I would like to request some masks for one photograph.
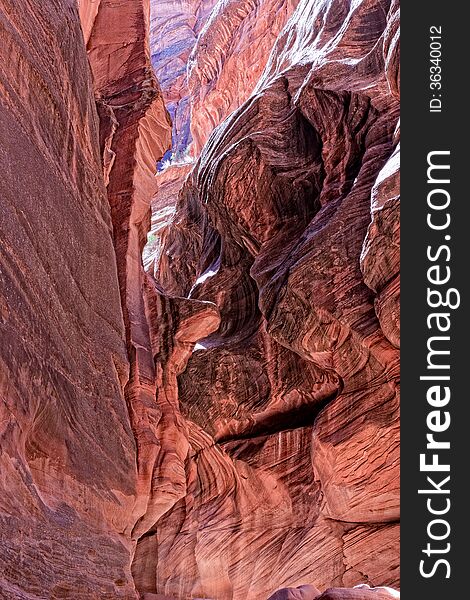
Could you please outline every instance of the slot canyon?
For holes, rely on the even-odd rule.
[[[393,0],[31,0],[0,0],[0,204],[0,599],[108,600],[389,600],[399,597],[399,106],[399,2]]]

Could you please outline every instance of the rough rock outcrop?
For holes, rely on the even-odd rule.
[[[150,528],[138,543],[133,568],[138,590],[180,596],[265,599],[278,588],[310,584],[322,589],[366,583],[398,587],[399,483],[397,308],[398,256],[396,130],[398,118],[397,56],[397,4],[367,0],[352,4],[336,1],[304,0],[279,36],[253,94],[212,133],[182,190],[172,225],[164,234],[157,272],[158,289],[177,301],[212,303],[220,315],[220,327],[196,343],[177,379],[178,404],[188,442],[188,454],[178,463],[186,478],[181,480],[181,498]],[[199,53],[219,65],[208,46]],[[220,11],[217,6],[195,49]],[[218,119],[199,129],[209,131]]]
[[[125,533],[134,503],[137,477],[134,439],[122,390],[129,372],[110,217],[99,154],[98,122],[89,67],[76,7],[74,2],[0,0],[0,132],[1,199],[0,226],[0,598],[54,598],[95,599],[136,597],[130,571],[131,540]]]

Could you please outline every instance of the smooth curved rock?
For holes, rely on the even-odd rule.
[[[376,294],[375,309],[383,331],[391,343],[398,348],[400,344],[400,237],[400,146],[399,142],[392,155],[380,172],[371,193],[371,212],[372,218],[364,243],[361,256],[361,268],[365,282]]]
[[[397,264],[395,216],[379,209],[391,198],[387,164],[394,165],[399,102],[393,82],[396,77],[396,4],[371,0],[355,3],[302,1],[278,39],[252,95],[212,133],[180,193],[173,219],[162,237],[163,246],[154,270],[159,290],[169,296],[214,303],[220,314],[220,328],[197,342],[184,370],[178,375],[178,407],[185,420],[189,446],[185,464],[186,492],[148,531],[138,544],[132,571],[146,574],[144,592],[230,598],[266,599],[276,589],[299,586],[308,581],[320,589],[361,584],[399,586],[399,454],[398,401],[399,368],[394,304]],[[208,46],[199,56],[217,81],[220,62]],[[212,20],[224,14],[219,5],[199,40],[210,34]],[[386,245],[378,243],[379,236],[388,236]]]
[[[367,585],[361,585],[354,588],[355,589],[333,588],[329,589],[319,596],[317,600],[390,600],[400,598],[400,594],[391,588],[383,587],[371,587]]]
[[[297,4],[299,0],[241,0],[220,1],[212,0],[194,1],[188,2],[151,2],[151,37],[152,62],[162,89],[164,99],[173,121],[172,148],[158,166],[158,190],[152,202],[152,223],[148,244],[144,251],[145,268],[153,273],[155,260],[159,258],[165,228],[172,222],[178,192],[212,130],[250,95],[268,59],[269,54],[278,34]]]

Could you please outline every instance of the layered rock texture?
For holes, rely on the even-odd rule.
[[[200,32],[206,23],[216,0],[159,0],[151,2],[151,24],[150,35],[152,64],[161,87],[166,106],[171,116],[173,125],[172,155],[174,160],[180,159],[187,151],[191,141],[190,120],[191,104],[190,100],[187,71],[189,61]]]
[[[1,162],[0,381],[0,598],[283,600],[386,600],[397,597],[399,532],[398,357],[399,333],[399,10],[396,1],[246,0],[154,2],[151,14],[148,0],[82,0],[78,2],[0,0],[2,71],[0,75]],[[155,168],[166,152],[187,152],[189,145],[195,163],[175,164],[155,178]],[[152,222],[151,247],[141,256]]]
[[[197,156],[212,130],[226,117],[243,103],[252,92],[265,66],[276,38],[297,5],[299,0],[152,0],[151,5],[151,52],[152,62],[168,109],[173,121],[173,160],[177,161],[193,145],[190,153]]]
[[[152,63],[162,89],[163,96],[173,122],[171,150],[167,151],[159,166],[158,189],[152,201],[152,226],[144,258],[147,269],[152,270],[158,255],[165,226],[174,212],[178,193],[185,178],[213,129],[250,96],[269,58],[271,50],[280,31],[298,4],[298,0],[231,0],[220,2],[213,0],[171,1],[167,2],[153,1],[151,5],[151,29],[150,34]]]
[[[129,379],[124,389],[130,420],[136,443],[137,483],[136,500],[129,523],[131,528],[146,510],[152,491],[153,470],[160,446],[159,411],[155,404],[156,373],[152,352],[144,290],[145,277],[141,256],[150,222],[150,201],[156,189],[155,178],[155,164],[171,144],[171,122],[165,109],[160,89],[150,64],[149,45],[149,4],[144,0],[135,0],[123,4],[118,0],[101,0],[88,37],[84,28],[88,54],[93,74],[95,93],[100,119],[100,146],[114,231],[114,240],[130,370]],[[82,20],[86,5],[82,5]]]
[[[180,464],[182,496],[148,531],[138,543],[133,569],[139,589],[184,597],[265,598],[279,588],[312,584],[319,589],[360,584],[398,586],[399,494],[398,395],[398,77],[398,4],[375,2],[309,1],[301,2],[278,37],[251,95],[213,131],[180,192],[173,223],[162,235],[163,242],[154,271],[158,289],[188,311],[208,302],[207,310],[198,312],[198,323],[205,336],[195,343],[184,370],[177,368],[177,397],[189,450]],[[233,88],[222,83],[225,62],[214,57],[225,40],[222,33],[198,52],[198,63],[223,65],[214,71],[204,100],[210,108],[213,90]],[[191,115],[191,130],[200,130],[200,147],[219,118],[210,119],[201,107]],[[218,3],[197,43],[196,50],[218,17],[235,4]],[[216,330],[211,304],[221,320]]]
[[[132,598],[134,587],[129,568],[131,543],[126,531],[135,500],[137,473],[135,462],[136,449],[123,392],[129,371],[110,215],[99,152],[99,127],[91,77],[77,10],[73,2],[1,0],[0,5],[0,132],[1,198],[0,233],[0,598]]]
[[[299,0],[226,0],[217,2],[198,39],[190,58],[188,72],[188,86],[190,91],[191,115],[191,131],[194,142],[194,153],[198,155],[214,127],[244,102],[252,92],[269,58],[271,50],[281,30],[297,5]]]

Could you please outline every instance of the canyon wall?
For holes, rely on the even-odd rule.
[[[216,0],[160,0],[151,2],[150,44],[152,65],[162,90],[164,100],[172,120],[172,160],[178,160],[186,153],[191,142],[190,119],[190,99],[187,75],[187,69],[189,60],[199,34],[207,20]]]
[[[311,583],[322,590],[329,586],[399,585],[399,370],[398,353],[399,243],[398,210],[399,4],[369,0],[352,4],[339,1],[301,1],[279,36],[250,97],[212,132],[180,193],[172,223],[162,234],[163,243],[154,269],[158,290],[188,310],[204,301],[214,308],[198,315],[203,338],[195,341],[184,369],[178,366],[175,408],[180,412],[189,450],[179,464],[182,497],[147,532],[138,543],[133,568],[138,590],[181,597],[266,598],[278,588]],[[218,63],[215,55],[223,44],[224,29],[219,26],[196,60]],[[192,113],[191,128],[200,127],[201,144],[218,119],[197,121]],[[232,3],[218,3],[196,45],[195,54],[215,18]],[[180,331],[172,326],[174,344],[179,342]],[[211,85],[216,90],[218,70]],[[215,314],[221,323],[215,330]]]
[[[399,10],[397,2],[324,0],[231,0],[153,4],[152,19],[148,0],[98,0],[61,1],[0,0],[0,38],[6,66],[0,80],[2,190],[0,299],[1,487],[1,598],[108,598],[249,600],[362,600],[397,597],[393,590],[371,586],[399,586],[398,434],[399,256]],[[186,151],[192,139],[193,164],[176,164],[155,178],[156,163],[172,148]],[[152,221],[155,241],[143,268],[142,253]],[[152,60],[162,81],[161,89],[150,64]]]
[[[135,0],[124,5],[118,0],[101,0],[87,40],[87,49],[94,80],[95,94],[100,116],[101,148],[107,183],[107,190],[114,230],[114,238],[128,355],[130,364],[130,375],[124,391],[136,444],[137,480],[137,498],[129,517],[130,534],[133,540],[140,534],[133,529],[142,517],[151,518],[154,503],[165,506],[177,494],[178,481],[173,482],[162,473],[167,441],[173,449],[172,415],[168,416],[171,423],[165,423],[166,405],[155,398],[158,376],[152,344],[151,320],[147,279],[142,262],[142,253],[150,223],[150,201],[156,190],[155,174],[156,164],[171,144],[171,122],[165,108],[161,91],[151,66],[149,41],[150,11],[148,0]],[[82,21],[87,6],[82,6]],[[108,166],[106,153],[112,157]],[[158,319],[152,326],[159,327]]]
[[[226,117],[243,103],[253,90],[266,64],[270,52],[279,33],[297,5],[299,0],[152,0],[151,5],[151,26],[150,35],[152,63],[173,123],[173,160],[178,161],[192,143],[191,155],[197,156],[212,130]]]
[[[75,2],[1,0],[0,5],[0,132],[1,198],[0,231],[0,598],[57,598],[92,599],[136,597],[130,571],[131,543],[126,531],[135,501],[137,477],[134,441],[123,391],[129,375],[111,220],[99,152],[99,126],[90,72]]]
[[[174,213],[178,194],[186,177],[213,129],[248,98],[255,86],[267,62],[272,48],[280,31],[298,4],[298,0],[227,0],[219,3],[214,0],[184,0],[166,2],[152,1],[150,38],[152,54],[152,63],[161,86],[164,99],[173,121],[172,146],[159,166],[158,189],[152,201],[152,222],[148,245],[145,249],[144,258],[147,270],[154,271],[166,226]]]
[[[268,60],[272,48],[281,30],[300,0],[224,0],[217,2],[198,38],[188,64],[188,85],[190,94],[191,114],[191,130],[193,141],[193,154],[198,156],[213,129],[246,100],[253,90]]]

